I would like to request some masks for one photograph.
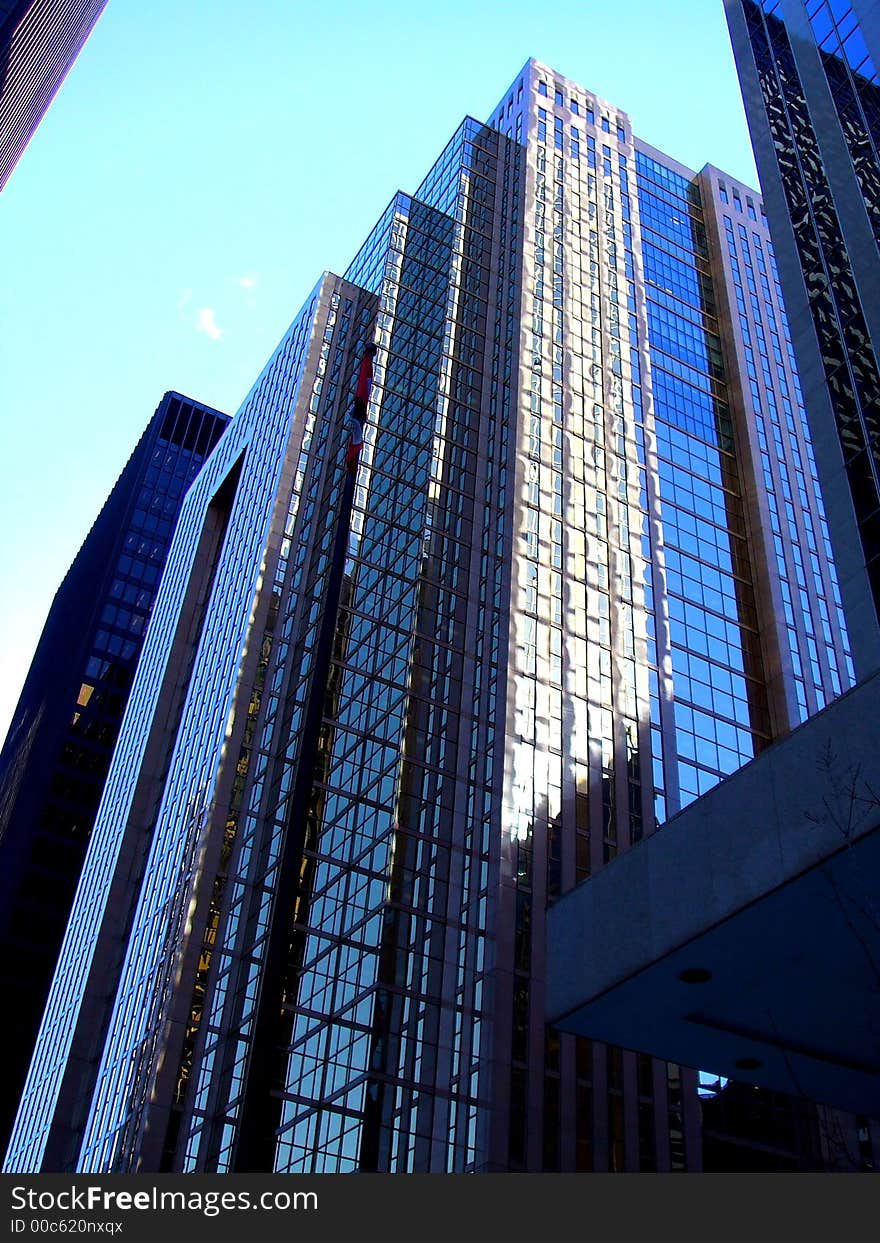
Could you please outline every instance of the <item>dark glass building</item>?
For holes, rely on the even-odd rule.
[[[16,163],[39,123],[106,4],[106,0],[0,0],[0,192],[5,185]]]
[[[8,1138],[141,648],[184,493],[229,422],[226,416],[176,393],[166,393],[55,595],[0,756],[0,987],[5,998],[15,998],[4,1019],[4,1071],[0,1100],[0,1135]]]
[[[877,420],[880,407],[880,111],[880,9],[870,0],[724,0],[761,182],[765,193],[822,482],[852,640],[856,670],[861,678],[880,666],[880,427]]]
[[[559,895],[608,864],[851,684],[845,624],[772,248],[757,193],[708,165],[699,175],[636,139],[625,113],[544,65],[530,60],[485,125],[466,119],[414,195],[398,194],[344,274],[323,276],[186,497],[6,1160],[7,1170],[359,1171],[428,1172],[702,1170],[752,1119],[747,1110],[717,1108],[705,1143],[699,1072],[554,1031],[545,1024],[545,910]],[[368,342],[377,345],[375,377],[351,523],[336,561],[351,396]],[[801,1121],[765,1137],[776,1169],[823,1167],[821,1110],[793,1100],[788,1113]]]

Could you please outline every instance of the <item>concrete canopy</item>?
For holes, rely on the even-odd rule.
[[[873,676],[842,697],[618,859],[559,900],[548,912],[548,1016],[557,1028],[651,1054],[667,1060],[871,1116],[880,1115],[880,728],[877,714],[880,675]]]

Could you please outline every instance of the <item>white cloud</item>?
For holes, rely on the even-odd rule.
[[[214,340],[219,340],[224,334],[224,330],[219,327],[215,320],[215,312],[213,308],[203,308],[199,310],[195,324],[196,330],[207,334]]]
[[[254,292],[257,285],[257,277],[250,275],[246,275],[238,278],[238,285],[244,292],[244,305],[250,311],[256,310],[257,301]]]
[[[187,305],[192,300],[192,289],[186,288],[181,291],[178,298],[177,307],[179,314],[182,314]]]

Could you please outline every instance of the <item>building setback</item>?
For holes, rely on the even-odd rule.
[[[755,1144],[754,1169],[823,1168],[824,1114],[806,1102],[776,1097],[757,1131],[739,1097],[710,1110],[711,1143],[703,1144],[698,1072],[555,1032],[544,1024],[544,914],[547,904],[629,848],[851,684],[853,666],[771,244],[758,194],[710,166],[696,174],[635,138],[627,115],[536,61],[529,61],[486,125],[466,119],[413,196],[398,194],[343,276],[323,276],[186,498],[6,1161],[7,1170],[357,1171],[658,1170],[749,1167],[742,1150]],[[331,590],[349,408],[365,345],[379,346],[344,573]]]
[[[5,186],[15,165],[42,118],[106,4],[106,0],[12,0],[0,0],[0,191]]]
[[[100,798],[177,517],[186,490],[228,423],[227,416],[171,391],[164,396],[57,591],[18,702],[0,758],[0,986],[5,997],[15,998],[4,1023],[4,1073],[0,1099],[0,1133],[5,1147],[11,1129]]]

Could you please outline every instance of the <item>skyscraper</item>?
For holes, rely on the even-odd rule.
[[[227,424],[227,416],[171,391],[161,401],[60,586],[51,607],[0,756],[0,981],[4,998],[15,998],[4,1023],[4,1071],[0,1108],[0,1132],[4,1145],[8,1138],[140,651],[183,495]]]
[[[765,192],[822,481],[859,678],[880,666],[880,461],[877,414],[880,403],[880,254],[880,78],[880,13],[870,0],[724,0],[758,168]]]
[[[14,167],[104,8],[106,0],[75,0],[71,3],[63,3],[58,0],[0,0],[0,191],[5,186]]]
[[[627,115],[536,61],[529,61],[486,124],[466,119],[414,195],[397,195],[343,276],[323,275],[185,501],[7,1159],[7,1169],[332,1171],[697,1170],[704,1164],[697,1072],[552,1032],[543,1022],[545,906],[636,842],[850,684],[848,642],[770,242],[757,193],[709,166],[698,175],[635,138]],[[368,343],[379,347],[346,555],[336,564],[351,399]],[[822,1143],[809,1105],[788,1102],[805,1124],[777,1153],[777,1168],[818,1168]]]

